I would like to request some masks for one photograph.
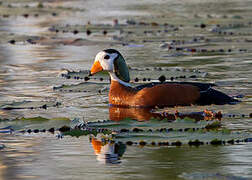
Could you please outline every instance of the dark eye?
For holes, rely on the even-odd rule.
[[[107,55],[103,58],[105,59],[109,59],[110,57],[111,56]]]

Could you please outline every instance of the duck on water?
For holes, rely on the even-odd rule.
[[[234,104],[239,101],[223,93],[212,88],[212,86],[216,85],[209,83],[187,82],[162,82],[164,83],[157,82],[149,83],[135,87],[133,87],[129,84],[130,80],[129,71],[126,63],[122,55],[117,50],[113,49],[107,49],[99,52],[96,56],[92,67],[89,75],[93,75],[98,72],[103,71],[108,71],[111,78],[111,82],[109,94],[109,104],[113,106],[128,107],[146,107],[150,108],[157,107],[182,106],[194,104],[201,105],[206,105],[215,104],[219,105],[228,104]]]

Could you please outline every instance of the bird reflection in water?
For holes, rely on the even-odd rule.
[[[100,140],[94,137],[91,137],[91,140],[92,146],[96,155],[97,155],[97,160],[101,162],[106,163],[116,164],[120,163],[120,159],[124,153],[126,149],[126,145],[120,142],[117,142],[102,138]]]
[[[109,119],[115,121],[120,121],[129,118],[133,120],[142,121],[147,121],[153,118],[155,119],[162,120],[166,119],[169,121],[173,121],[177,119],[178,118],[182,119],[187,118],[195,119],[196,121],[203,120],[211,120],[216,119],[221,120],[222,116],[220,112],[216,113],[214,113],[211,111],[206,110],[202,112],[198,112],[182,113],[176,111],[176,113],[161,112],[156,112],[152,109],[148,108],[133,108],[117,107],[111,106],[109,109]]]
[[[165,112],[161,112],[161,113],[153,111],[153,109],[143,108],[129,108],[115,107],[111,106],[109,109],[109,116],[110,120],[116,121],[120,121],[129,118],[133,120],[142,121],[147,121],[153,118],[155,119],[162,120],[166,119],[166,120],[171,122],[177,119],[178,118],[182,119],[187,118],[191,118],[196,120],[194,121],[204,120],[221,119],[221,114],[217,113],[213,113],[212,111],[208,111],[206,110],[202,112],[198,112],[182,113],[177,112],[173,114]],[[120,163],[120,159],[124,153],[126,149],[126,144],[125,144],[121,142],[116,142],[113,140],[111,140],[106,137],[98,138],[91,136],[91,141],[94,151],[97,156],[97,160],[104,163],[108,163],[115,164]]]

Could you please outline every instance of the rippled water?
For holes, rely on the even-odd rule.
[[[173,112],[177,109],[181,112],[197,112],[206,109],[220,111],[227,115],[222,120],[223,125],[230,129],[251,132],[251,118],[247,117],[251,113],[252,95],[252,50],[251,25],[252,0],[236,1],[227,0],[219,2],[215,1],[184,0],[180,1],[123,1],[115,2],[110,0],[102,1],[47,1],[42,9],[37,8],[37,3],[26,1],[21,2],[13,0],[3,1],[0,8],[0,127],[11,125],[14,130],[29,129],[47,129],[71,124],[69,119],[79,118],[90,121],[110,119],[107,90],[101,93],[97,91],[109,86],[108,76],[104,74],[97,75],[97,79],[92,79],[85,84],[83,79],[63,78],[60,74],[66,70],[77,72],[81,70],[84,72],[72,76],[84,77],[91,66],[96,53],[105,48],[115,48],[121,52],[131,68],[131,78],[133,83],[136,77],[140,79],[138,83],[143,83],[142,78],[148,78],[155,82],[161,74],[168,78],[186,76],[175,80],[182,81],[214,82],[219,86],[216,88],[232,96],[242,95],[241,101],[238,105],[210,106],[198,106],[167,108],[167,112]],[[81,179],[85,178],[94,179],[199,179],[248,179],[252,177],[251,143],[235,145],[217,146],[206,145],[197,148],[188,146],[176,147],[157,147],[119,146],[123,152],[119,161],[105,164],[104,159],[97,151],[93,142],[88,136],[76,138],[66,136],[60,140],[50,133],[28,134],[16,134],[0,133],[0,179]],[[29,120],[23,121],[14,119],[24,117],[28,118],[39,116],[52,120],[36,121]],[[168,49],[167,43],[176,43],[173,47],[182,47],[184,50]],[[11,107],[19,102],[19,109],[5,110],[7,106]],[[109,26],[104,24],[113,25],[113,19],[119,19],[119,26]],[[137,23],[136,25],[126,24],[127,19]],[[36,44],[28,43],[26,39],[32,39]],[[87,29],[92,31],[91,36],[86,34]],[[15,44],[7,43],[12,39],[16,40]],[[105,148],[115,148],[113,143]],[[188,49],[197,49],[194,54]],[[28,18],[22,16],[26,13],[30,14]],[[73,30],[78,30],[78,34],[72,34]],[[54,32],[53,28],[59,29],[59,33]],[[104,30],[108,32],[107,36],[102,34]],[[46,104],[48,108],[38,108]],[[227,117],[233,113],[237,117]],[[73,41],[80,38],[85,39],[80,41]],[[85,26],[89,20],[91,25]],[[13,5],[8,10],[8,4]],[[207,26],[201,28],[202,23]],[[70,32],[63,33],[63,29]],[[33,16],[38,13],[38,17]],[[54,11],[57,15],[53,16]],[[104,80],[100,81],[101,76]],[[60,105],[56,106],[57,101]]]

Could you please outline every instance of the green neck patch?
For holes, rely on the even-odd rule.
[[[130,77],[128,67],[123,57],[121,57],[123,56],[119,54],[117,58],[114,61],[114,71],[117,77],[121,80],[125,82],[129,82],[130,81]]]

